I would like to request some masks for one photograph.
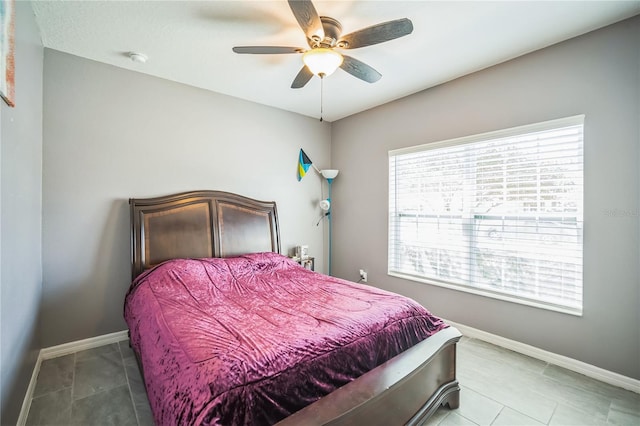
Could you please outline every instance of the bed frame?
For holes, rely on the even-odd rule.
[[[229,257],[256,252],[281,252],[276,202],[265,202],[226,192],[216,191],[196,191],[145,199],[130,199],[132,272],[133,278],[148,269],[166,260],[177,258]],[[439,332],[326,396],[279,422],[280,426],[307,425],[421,425],[443,404],[452,409],[459,407],[459,387],[456,377],[456,344],[462,335],[455,328],[450,327]],[[144,367],[140,362],[140,356],[136,353],[144,377]]]

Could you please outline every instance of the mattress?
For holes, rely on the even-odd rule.
[[[444,322],[413,300],[390,292],[309,271],[287,257],[274,253],[258,253],[232,258],[179,259],[166,262],[142,274],[133,282],[125,299],[125,319],[129,327],[132,346],[140,358],[151,408],[157,425],[252,425],[273,424],[349,382],[447,326]]]

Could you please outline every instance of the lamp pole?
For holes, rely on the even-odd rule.
[[[332,270],[331,266],[332,262],[332,219],[331,215],[332,205],[333,201],[331,197],[331,190],[333,178],[327,178],[328,184],[328,198],[330,203],[328,213],[327,212],[328,218],[328,224],[329,228],[328,233],[328,275],[332,276]]]
[[[329,229],[328,232],[328,275],[332,275],[332,216],[331,218],[332,202],[331,194],[332,188],[332,183],[335,178],[338,174],[339,170],[330,169],[326,169],[321,171],[322,176],[327,179],[328,185],[328,195],[329,207],[327,211]]]

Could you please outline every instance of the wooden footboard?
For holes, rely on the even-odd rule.
[[[403,425],[418,425],[423,423],[442,405],[447,405],[451,408],[457,408],[459,404],[459,387],[456,377],[456,344],[461,336],[457,329],[451,327],[441,331],[323,398],[277,423],[278,426],[311,425],[382,425],[386,426]]]
[[[458,408],[460,390],[456,376],[456,344],[462,336],[457,329],[450,327],[441,331],[328,395],[277,423],[276,426],[364,425],[371,426],[421,425],[441,406],[447,405],[451,409]],[[134,351],[144,381],[144,373],[139,354]]]

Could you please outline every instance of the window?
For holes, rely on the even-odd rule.
[[[400,277],[578,315],[582,313],[583,171],[583,116],[563,119],[389,152],[389,274]]]

